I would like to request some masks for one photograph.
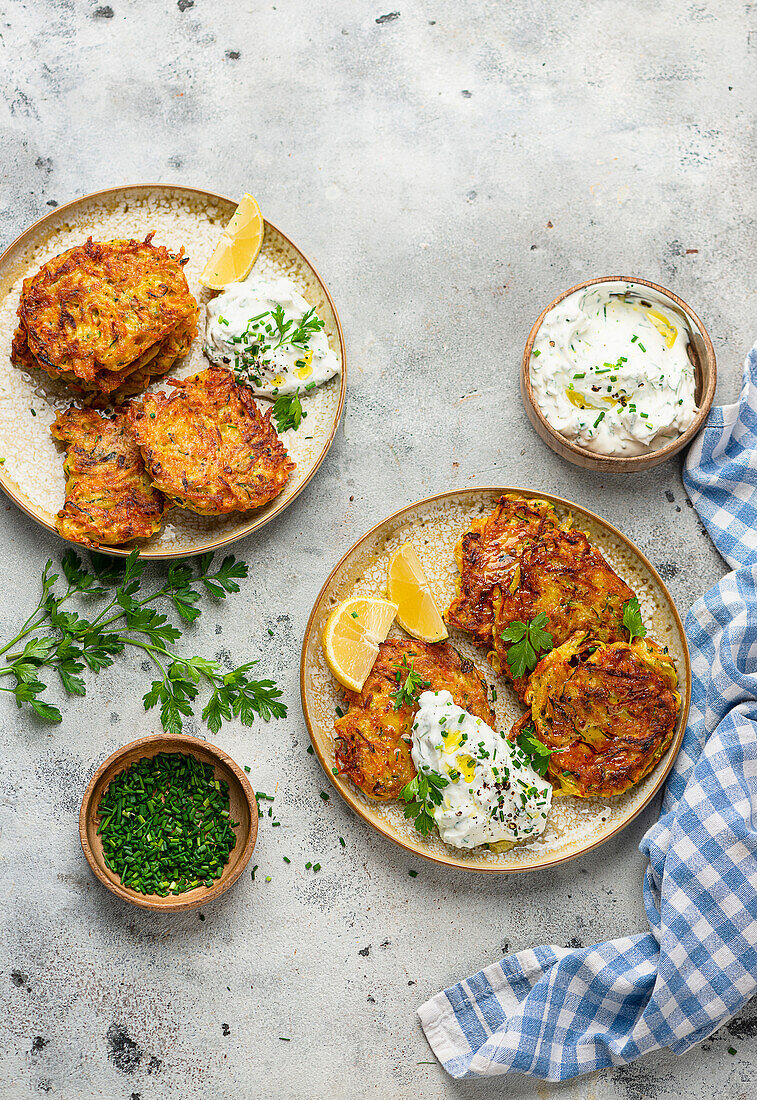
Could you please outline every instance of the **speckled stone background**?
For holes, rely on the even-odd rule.
[[[425,997],[510,950],[545,942],[580,945],[645,928],[638,842],[657,812],[656,805],[602,850],[550,873],[486,879],[412,864],[341,805],[310,755],[297,692],[299,647],[309,609],[329,569],[368,525],[417,497],[476,482],[523,485],[559,493],[598,511],[633,537],[660,569],[683,612],[724,570],[687,501],[676,461],[631,480],[582,473],[547,451],[527,424],[516,385],[520,354],[533,318],[555,293],[588,275],[623,272],[656,279],[681,293],[706,320],[719,359],[721,401],[737,395],[742,359],[757,330],[754,302],[754,97],[757,8],[744,0],[466,0],[422,0],[387,9],[365,1],[244,0],[6,0],[0,13],[3,243],[55,205],[102,186],[141,181],[183,182],[239,196],[246,189],[319,265],[341,310],[348,345],[349,391],[342,428],[322,471],[284,516],[238,547],[252,569],[239,597],[206,611],[187,642],[193,651],[259,658],[285,689],[289,719],[247,730],[231,725],[216,738],[276,800],[280,829],[263,820],[251,876],[203,913],[158,918],[117,902],[94,881],[79,849],[76,812],[89,775],[114,747],[157,728],[140,704],[147,677],[136,658],[102,674],[56,729],[37,723],[3,695],[0,784],[1,1090],[4,1097],[126,1098],[491,1098],[585,1100],[745,1100],[754,1096],[757,1014],[753,1006],[687,1057],[659,1054],[558,1088],[520,1078],[454,1084],[432,1060],[414,1012]],[[10,504],[1,508],[3,548],[0,625],[5,638],[36,600],[41,566],[62,548]],[[303,869],[306,859],[322,862],[317,876]]]

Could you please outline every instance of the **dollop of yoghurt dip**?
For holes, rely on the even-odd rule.
[[[647,453],[678,437],[690,426],[696,414],[694,369],[688,357],[689,329],[684,316],[670,304],[646,296],[646,289],[632,284],[605,283],[582,289],[566,297],[546,315],[537,333],[530,361],[530,381],[535,398],[549,424],[567,438],[589,450],[601,454],[631,456]]]
[[[421,694],[412,730],[411,756],[418,772],[433,772],[447,780],[440,806],[433,806],[433,815],[442,841],[452,847],[469,849],[486,843],[511,842],[533,839],[544,831],[551,803],[552,785],[536,773],[517,745],[509,741],[504,732],[498,734],[483,721],[458,707],[447,690],[436,692],[426,691]]]
[[[275,398],[300,392],[304,394],[323,384],[340,372],[340,364],[323,331],[324,323],[289,278],[282,276],[267,279],[253,274],[244,281],[232,284],[208,303],[204,352],[211,362],[233,369],[239,381],[247,385],[256,396]]]

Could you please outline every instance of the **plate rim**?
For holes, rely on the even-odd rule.
[[[655,567],[630,539],[613,524],[582,505],[550,493],[521,487],[485,485],[446,490],[412,502],[376,523],[348,548],[327,576],[313,604],[304,633],[300,661],[300,690],[302,711],[314,753],[336,791],[353,811],[382,836],[413,855],[451,869],[481,874],[521,874],[544,871],[584,856],[615,837],[638,817],[659,791],[672,768],[681,746],[688,721],[691,697],[691,664],[688,643],[682,619],[667,587]],[[450,498],[495,493],[500,495],[511,493],[545,500],[584,514],[617,537],[648,569],[672,608],[674,621],[683,644],[683,658],[686,677],[686,690],[677,720],[677,728],[654,784],[643,800],[630,816],[605,835],[576,851],[557,856],[537,865],[508,867],[464,864],[453,857],[424,850],[416,843],[396,837],[383,824],[373,819],[357,796],[346,783],[338,780],[322,753],[314,732],[315,725],[308,706],[306,690],[306,655],[314,628],[316,614],[331,584],[348,557],[377,532],[410,511]]]
[[[140,557],[145,560],[174,560],[217,551],[252,534],[279,516],[304,490],[321,466],[333,442],[342,417],[346,393],[347,362],[345,339],[340,317],[331,294],[318,269],[296,243],[273,223],[263,217],[264,225],[279,235],[302,259],[312,271],[333,313],[341,358],[341,374],[339,398],[333,421],[320,453],[308,475],[292,494],[276,506],[266,516],[251,520],[242,530],[215,540],[207,540],[202,545],[190,550],[163,550],[140,548]],[[120,197],[130,192],[149,191],[173,191],[207,200],[238,205],[238,201],[228,196],[201,188],[181,184],[163,183],[135,183],[109,187],[79,196],[49,211],[21,231],[0,253],[0,270],[10,252],[23,245],[49,220],[53,220],[63,212],[93,200]],[[7,483],[9,479],[0,465],[0,489],[27,515],[39,525],[80,552],[88,548],[73,540],[64,538],[53,524],[43,519],[27,506]],[[115,557],[127,558],[132,551],[126,548],[99,546],[96,551]]]

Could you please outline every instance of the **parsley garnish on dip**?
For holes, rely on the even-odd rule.
[[[530,363],[530,379],[535,398],[549,424],[567,438],[596,453],[627,456],[640,455],[659,448],[687,430],[696,415],[694,368],[688,357],[689,331],[685,317],[667,301],[661,300],[648,288],[629,283],[605,283],[581,289],[566,297],[546,315],[536,337]]]
[[[457,707],[449,691],[425,692],[420,695],[419,706],[412,729],[412,759],[420,775],[432,774],[446,779],[439,804],[430,807],[441,838],[448,845],[459,848],[472,848],[482,844],[533,839],[544,831],[551,803],[552,786],[531,767],[525,754],[502,733],[497,734],[484,721]]]
[[[250,277],[245,281],[231,284],[207,305],[205,353],[212,362],[230,367],[256,396],[274,397],[307,392],[324,383],[340,372],[339,362],[323,330],[324,324],[290,279],[282,276],[269,279]]]

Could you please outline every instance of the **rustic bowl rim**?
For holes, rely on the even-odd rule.
[[[303,715],[314,752],[327,777],[346,804],[372,828],[386,839],[413,855],[441,866],[474,874],[493,875],[528,874],[550,869],[583,856],[613,839],[643,812],[661,789],[680,751],[688,721],[691,701],[691,662],[687,639],[680,613],[664,581],[652,563],[630,538],[609,521],[581,504],[550,493],[524,487],[481,485],[442,491],[408,504],[373,525],[344,552],[328,575],[315,599],[306,625],[300,656],[300,692]],[[348,559],[372,537],[401,526],[401,521],[408,513],[430,507],[441,500],[480,495],[516,494],[526,499],[539,498],[588,517],[620,541],[649,571],[668,601],[682,649],[686,683],[673,737],[663,756],[650,774],[655,774],[654,784],[630,815],[609,832],[576,851],[568,851],[535,865],[505,867],[459,863],[453,854],[430,852],[418,841],[397,836],[378,818],[373,816],[346,779],[334,774],[321,746],[316,716],[311,713],[308,699],[307,682],[310,670],[308,651],[321,605]]]
[[[121,899],[142,908],[156,912],[181,912],[201,907],[221,896],[237,881],[247,867],[256,843],[258,827],[258,810],[254,790],[244,773],[229,754],[207,740],[187,735],[161,733],[148,735],[129,742],[114,751],[99,765],[89,782],[81,802],[79,817],[79,838],[84,855],[96,878],[112,893]],[[198,749],[210,756],[219,772],[231,773],[239,784],[250,814],[250,826],[244,839],[241,857],[231,871],[224,870],[222,876],[199,896],[195,894],[195,890],[162,898],[156,895],[144,895],[110,878],[99,855],[93,851],[88,835],[88,823],[97,816],[97,808],[93,806],[95,791],[104,778],[112,779],[121,769],[118,765],[135,749],[144,749],[146,757],[162,751],[176,751],[195,756]]]
[[[537,418],[539,435],[560,455],[584,467],[611,471],[647,469],[662,463],[685,448],[696,436],[706,420],[714,399],[717,380],[717,369],[715,353],[709,333],[697,313],[676,293],[654,282],[634,276],[620,275],[597,276],[580,282],[562,292],[544,307],[531,328],[523,353],[521,368],[521,388],[527,411]],[[646,287],[669,299],[692,323],[704,343],[703,390],[698,412],[688,429],[676,439],[653,451],[636,456],[606,455],[592,451],[574,442],[555,429],[545,417],[533,392],[530,377],[530,360],[535,339],[547,313],[572,293],[607,282],[622,282]]]
[[[219,538],[209,538],[196,547],[177,550],[158,550],[140,546],[140,557],[146,560],[174,560],[216,551],[248,536],[271,522],[299,497],[321,467],[335,438],[343,414],[347,383],[347,360],[345,339],[340,317],[331,294],[318,269],[303,250],[275,224],[264,218],[264,225],[280,236],[302,259],[312,272],[332,310],[341,359],[340,390],[338,402],[328,434],[311,470],[294,492],[276,504],[266,516],[251,518],[238,530]],[[49,222],[81,205],[100,200],[107,200],[147,191],[169,191],[213,202],[227,203],[236,207],[239,200],[203,188],[177,183],[158,182],[117,185],[78,196],[46,213],[22,230],[0,253],[0,269],[13,251],[23,247]],[[0,488],[28,516],[63,542],[81,551],[82,544],[61,536],[55,525],[38,513],[35,505],[26,503],[21,493],[17,492],[0,467]],[[97,551],[110,556],[128,558],[134,547],[97,546]]]

